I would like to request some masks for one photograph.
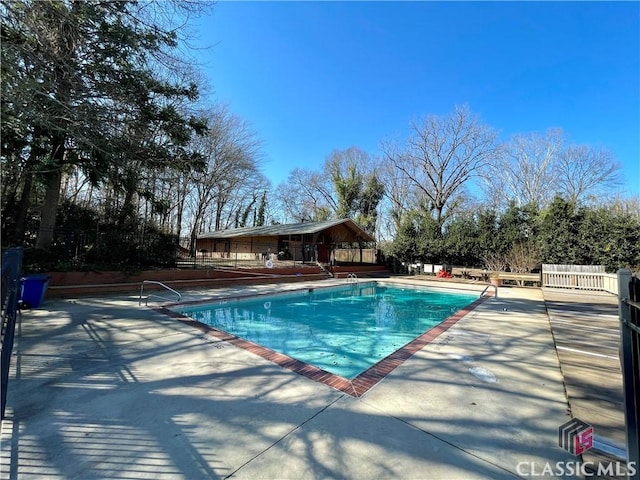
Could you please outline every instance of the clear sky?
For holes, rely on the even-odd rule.
[[[551,127],[561,127],[571,142],[609,148],[623,166],[626,193],[640,195],[640,2],[227,2],[217,3],[209,16],[199,19],[194,44],[206,48],[198,53],[214,92],[212,99],[228,104],[231,111],[248,121],[265,144],[264,173],[276,186],[296,167],[316,170],[333,150],[357,146],[375,156],[383,139],[407,137],[409,123],[426,115],[446,115],[465,102],[486,123],[501,132],[502,140],[516,133],[542,132]]]

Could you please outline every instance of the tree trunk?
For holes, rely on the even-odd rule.
[[[218,200],[216,204],[215,222],[214,229],[215,231],[220,230],[221,226],[221,218],[222,214],[223,204],[222,202]]]
[[[34,142],[31,146],[31,151],[24,166],[23,173],[23,186],[19,202],[17,203],[16,214],[16,219],[14,235],[14,240],[20,245],[24,243],[25,225],[28,212],[31,205],[31,195],[34,177],[34,172],[42,157],[46,152]],[[34,131],[34,136],[38,138],[41,134],[41,129],[37,126]]]
[[[24,241],[25,225],[26,217],[30,206],[30,202],[33,180],[33,173],[29,170],[30,164],[28,161],[25,171],[24,182],[21,196],[16,209],[16,219],[14,235],[14,239],[18,245],[22,245]]]
[[[194,260],[197,260],[197,253],[196,249],[197,237],[197,226],[194,222],[194,225],[191,231],[190,237],[190,241],[189,250],[190,256],[194,257]]]
[[[47,174],[46,191],[41,213],[41,220],[36,242],[35,248],[47,250],[50,246],[53,239],[53,235],[56,223],[56,217],[60,196],[60,192],[62,177],[60,168],[56,168]]]
[[[136,210],[134,206],[134,200],[135,190],[131,188],[127,188],[125,192],[125,196],[120,212],[118,212],[117,228],[120,230],[124,230],[130,222],[127,221],[135,219],[134,214]]]
[[[71,94],[73,90],[69,65],[73,65],[71,60],[75,58],[76,41],[74,37],[75,22],[82,7],[80,2],[75,1],[71,4],[71,9],[63,19],[58,31],[53,35],[65,35],[60,37],[58,44],[61,50],[58,57],[62,60],[54,66],[53,71],[55,79],[53,96],[60,108],[56,113],[62,117],[54,129],[44,130],[43,134],[50,134],[50,139],[52,164],[45,177],[46,183],[46,191],[41,213],[41,220],[36,242],[36,249],[48,250],[52,243],[56,220],[57,211],[61,194],[62,178],[62,169],[66,155],[66,141],[69,135],[68,128],[71,121],[65,118],[71,108]]]
[[[182,227],[182,222],[184,206],[185,196],[180,192],[178,192],[178,197],[176,218],[175,231],[179,239],[180,239]]]

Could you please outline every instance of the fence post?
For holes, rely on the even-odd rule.
[[[631,291],[632,273],[629,269],[621,269],[617,271],[618,279],[618,290],[620,325],[620,358],[623,377],[623,388],[628,462],[633,464],[636,474],[628,477],[636,480],[640,480],[640,428],[638,416],[639,408],[636,397],[640,390],[640,362],[638,358],[634,358],[640,347],[640,333],[632,329],[632,308],[638,308],[629,303],[637,300]],[[637,311],[636,318],[640,315]]]

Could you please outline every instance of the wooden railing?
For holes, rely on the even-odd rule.
[[[610,293],[617,294],[618,290],[617,278],[616,274],[577,272],[554,272],[542,271],[542,284],[544,287],[567,288],[587,290],[593,290],[606,291]]]
[[[604,273],[606,274],[602,274],[603,280],[603,290],[617,295],[619,292],[619,286],[618,281],[617,274],[608,274]]]

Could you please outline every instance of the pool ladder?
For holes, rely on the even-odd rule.
[[[158,281],[144,280],[141,285],[139,302],[139,306],[142,305],[142,301],[144,286],[146,284],[153,284],[161,286],[164,288],[177,295],[178,299],[177,301],[180,302],[182,297],[180,293],[164,284]],[[149,297],[153,297],[158,298],[164,300],[171,301],[171,298],[164,297],[160,295],[152,294],[148,294],[145,298],[145,305],[147,305]]]
[[[350,283],[359,284],[359,281],[357,275],[354,273],[349,273],[347,276],[347,283]]]
[[[498,298],[498,287],[492,284],[488,284],[490,285],[487,285],[480,295],[480,297],[483,297],[484,295],[490,287],[493,287],[495,291],[495,293],[494,298]]]

